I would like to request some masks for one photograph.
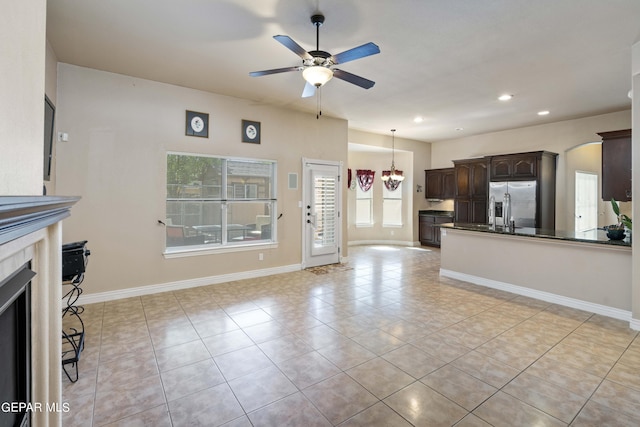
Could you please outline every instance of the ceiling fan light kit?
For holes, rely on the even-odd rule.
[[[380,53],[379,47],[375,44],[370,42],[335,55],[319,49],[319,27],[325,22],[325,17],[321,14],[314,14],[311,18],[311,22],[316,28],[316,50],[307,51],[287,35],[275,35],[274,39],[302,58],[302,65],[290,67],[251,72],[250,76],[255,77],[292,71],[301,71],[306,83],[302,97],[314,96],[317,88],[321,87],[334,77],[366,89],[372,88],[375,82],[339,69],[331,68],[336,65]]]
[[[332,79],[333,75],[332,70],[324,66],[316,65],[304,69],[302,73],[305,80],[309,83],[317,88],[321,87],[330,80]]]

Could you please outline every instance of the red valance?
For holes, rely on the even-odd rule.
[[[358,169],[357,172],[357,180],[360,187],[364,192],[370,190],[372,186],[374,181],[375,171]]]

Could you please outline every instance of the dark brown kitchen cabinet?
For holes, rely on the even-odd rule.
[[[532,153],[527,153],[508,155],[495,156],[491,157],[490,166],[490,181],[505,181],[523,179],[535,179],[538,174],[538,160],[543,152],[536,152]]]
[[[440,200],[447,199],[452,199],[455,195],[455,177],[454,168],[444,168],[442,169],[437,169],[425,170],[425,198],[428,199]]]
[[[454,201],[455,221],[465,223],[487,223],[488,185],[488,162],[486,158],[479,159],[459,160],[454,161],[456,189]]]
[[[603,200],[608,201],[613,198],[619,201],[631,201],[631,185],[632,181],[631,158],[631,143],[632,133],[631,129],[598,133],[602,140],[602,196]]]
[[[454,217],[450,216],[421,214],[419,216],[419,236],[421,245],[440,247],[441,243],[441,239],[440,224],[452,222]]]

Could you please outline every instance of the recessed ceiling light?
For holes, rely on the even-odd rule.
[[[464,129],[461,127],[457,127],[459,128],[455,128],[455,131],[461,131]]]
[[[544,116],[549,114],[550,112],[547,110],[542,110],[544,111],[539,111],[537,114],[541,116]]]
[[[424,120],[424,118],[419,116],[418,116],[413,119],[414,123],[422,123]]]
[[[501,101],[507,101],[512,99],[513,97],[513,95],[509,94],[504,94],[500,96],[497,98]]]

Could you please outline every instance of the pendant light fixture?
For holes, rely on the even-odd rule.
[[[386,171],[383,172],[381,178],[385,182],[389,180],[399,181],[403,181],[404,177],[401,171],[396,171],[395,166],[394,160],[395,154],[395,139],[394,137],[396,129],[391,129],[392,137],[392,158],[391,167],[389,172],[387,175]]]

